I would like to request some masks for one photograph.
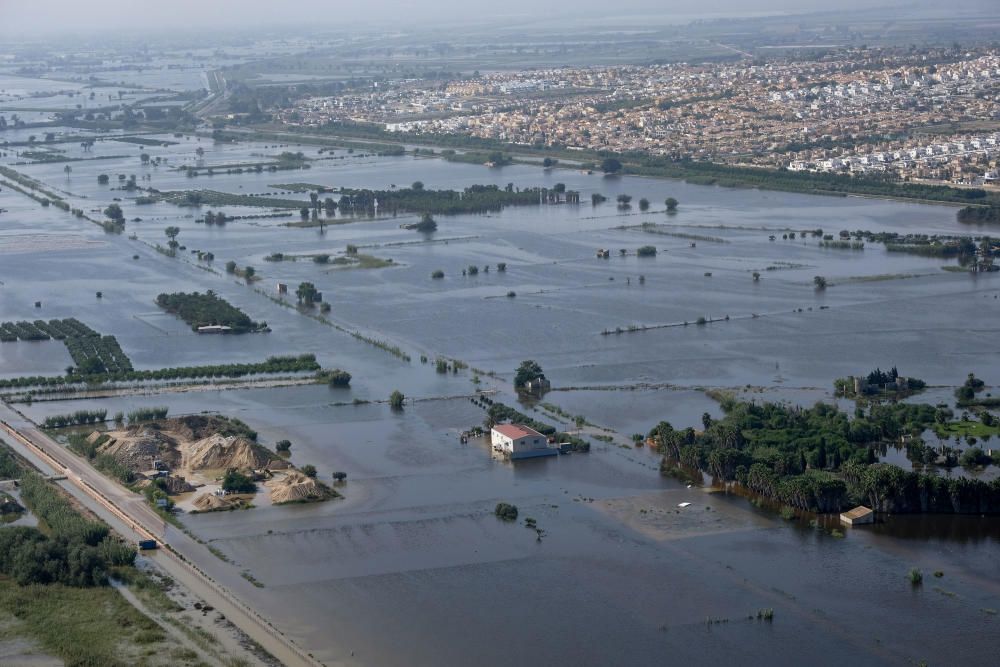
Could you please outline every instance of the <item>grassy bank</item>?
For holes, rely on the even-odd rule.
[[[9,639],[20,637],[30,638],[47,653],[63,660],[66,665],[112,667],[145,664],[150,665],[195,664],[170,654],[166,635],[156,623],[127,602],[117,591],[110,587],[76,588],[60,584],[19,586],[9,579],[0,579],[0,614],[4,628],[0,633],[0,638]]]

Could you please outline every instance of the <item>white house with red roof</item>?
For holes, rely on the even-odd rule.
[[[491,431],[491,441],[494,450],[513,459],[527,458],[554,455],[558,453],[557,449],[549,446],[546,436],[526,426],[517,424],[496,424]]]

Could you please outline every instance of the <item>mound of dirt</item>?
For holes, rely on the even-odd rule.
[[[231,468],[256,470],[264,468],[269,462],[271,458],[266,451],[245,438],[215,434],[193,442],[185,442],[180,445],[181,467],[192,470],[210,470]]]
[[[100,453],[109,455],[118,463],[125,466],[134,471],[150,470],[153,459],[163,459],[165,455],[171,451],[173,445],[172,440],[157,430],[137,430],[125,433],[117,432],[110,433],[111,438],[97,449]]]
[[[324,500],[333,496],[330,490],[313,479],[296,470],[292,470],[282,477],[273,479],[265,484],[270,489],[270,496],[272,503],[277,504],[292,502],[306,502]]]
[[[176,433],[179,438],[192,441],[199,440],[217,434],[229,436],[234,435],[252,437],[252,430],[245,424],[239,420],[217,415],[187,415],[164,420],[160,423],[164,429]]]
[[[164,479],[166,486],[166,492],[171,495],[185,493],[196,490],[195,487],[189,483],[182,477],[173,476],[169,476]]]
[[[201,512],[206,512],[224,510],[228,510],[234,506],[234,502],[226,497],[217,496],[213,493],[205,493],[196,499],[193,504],[194,510]]]

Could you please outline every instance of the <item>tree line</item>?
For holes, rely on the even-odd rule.
[[[54,386],[88,383],[146,381],[163,381],[185,379],[217,378],[221,377],[232,378],[261,374],[308,372],[319,371],[321,367],[312,353],[295,356],[273,356],[262,362],[225,364],[105,373],[90,375],[75,374],[62,376],[30,376],[0,379],[0,388],[18,388]]]

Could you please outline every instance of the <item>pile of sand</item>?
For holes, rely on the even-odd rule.
[[[270,459],[266,452],[245,438],[233,436],[226,437],[216,434],[194,442],[180,443],[181,467],[189,470],[246,469],[257,470],[265,467]]]
[[[224,510],[228,510],[236,504],[235,499],[230,499],[227,497],[222,497],[218,496],[213,493],[205,493],[196,499],[193,503],[194,511],[201,512],[206,512]]]
[[[296,470],[292,470],[282,477],[271,480],[265,484],[270,490],[271,503],[278,504],[290,502],[321,500],[330,496],[329,490],[322,486],[314,479]]]

